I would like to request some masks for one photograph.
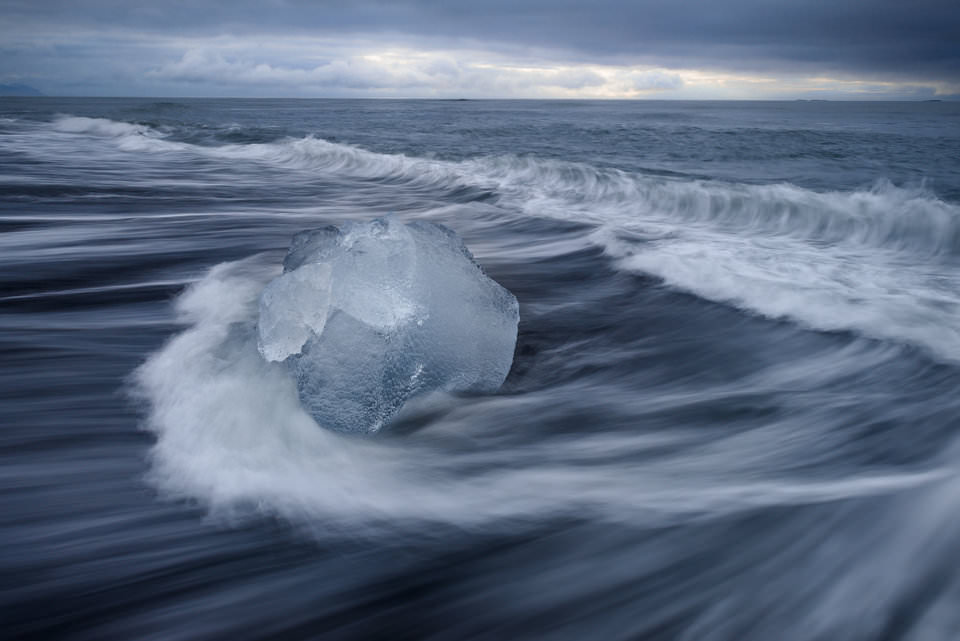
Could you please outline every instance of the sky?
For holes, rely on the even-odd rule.
[[[27,84],[49,95],[308,97],[728,99],[960,99],[960,0],[475,0],[359,0],[335,2],[302,0],[154,0],[0,0],[0,84]]]

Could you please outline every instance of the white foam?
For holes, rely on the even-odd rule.
[[[499,207],[527,215],[594,224],[598,231],[592,237],[623,270],[654,275],[672,287],[769,317],[792,320],[817,330],[858,332],[870,337],[916,345],[940,360],[960,361],[960,206],[943,201],[923,189],[905,189],[881,182],[868,189],[846,192],[816,192],[787,184],[751,185],[699,180],[678,180],[592,167],[585,164],[506,155],[453,162],[379,153],[310,137],[258,144],[207,147],[165,140],[158,132],[142,126],[99,119],[68,117],[53,123],[56,130],[103,137],[128,153],[173,152],[224,160],[261,163],[302,171],[368,179],[382,178],[428,188],[479,187],[497,192]]]
[[[696,434],[578,434],[575,438],[500,447],[489,426],[470,435],[477,418],[504,412],[510,417],[537,415],[570,392],[562,389],[471,402],[435,400],[449,410],[438,430],[477,440],[472,446],[458,449],[443,439],[414,437],[385,441],[357,439],[323,430],[301,409],[294,383],[279,364],[265,362],[256,351],[257,294],[277,272],[274,267],[246,261],[218,266],[178,298],[177,309],[186,328],[146,362],[136,373],[137,387],[150,406],[148,426],[158,439],[152,453],[154,482],[171,495],[197,499],[217,513],[233,514],[248,509],[279,514],[323,531],[362,533],[429,521],[470,528],[542,519],[563,514],[640,522],[652,519],[661,524],[771,505],[811,503],[893,492],[938,481],[947,473],[943,470],[805,482],[743,474],[751,452],[757,455],[781,442],[776,425],[752,435],[750,444],[737,437],[701,450],[698,458],[660,456],[641,467],[626,463],[584,464],[616,455],[615,460],[628,460],[627,452],[641,457],[646,450],[699,438]],[[714,480],[705,490],[704,475]]]
[[[65,133],[82,134],[116,138],[134,135],[159,135],[156,131],[146,126],[131,123],[114,121],[110,119],[69,116],[63,116],[53,121],[53,128],[57,131]]]

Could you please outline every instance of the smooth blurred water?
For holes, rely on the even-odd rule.
[[[960,633],[960,523],[960,442],[960,103],[829,103],[26,99],[0,99],[0,526],[0,623],[5,637],[45,639],[371,639],[956,639]],[[402,220],[432,220],[458,231],[487,273],[517,296],[522,320],[513,370],[497,395],[431,398],[413,404],[378,438],[354,438],[322,430],[302,411],[290,378],[261,360],[251,339],[259,291],[277,272],[292,235],[300,230],[391,214]]]

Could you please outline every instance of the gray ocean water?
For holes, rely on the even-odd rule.
[[[0,637],[15,639],[402,639],[955,640],[960,632],[960,103],[186,100],[3,98],[0,112]],[[450,396],[413,404],[376,438],[354,438],[322,429],[302,411],[289,379],[268,368],[236,333],[255,324],[257,299],[297,231],[386,215],[441,223],[458,232],[485,271],[520,300],[520,327],[513,369],[497,394]]]

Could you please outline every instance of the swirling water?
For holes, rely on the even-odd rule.
[[[642,639],[954,639],[960,637],[960,441],[960,105],[948,103],[779,103],[6,99],[0,102],[0,268],[2,603],[3,635],[17,638]],[[440,222],[459,232],[487,273],[518,296],[522,314],[514,367],[499,394],[416,401],[378,438],[353,438],[322,430],[303,412],[290,379],[258,356],[252,331],[259,291],[277,272],[291,236],[301,229],[386,215]]]

